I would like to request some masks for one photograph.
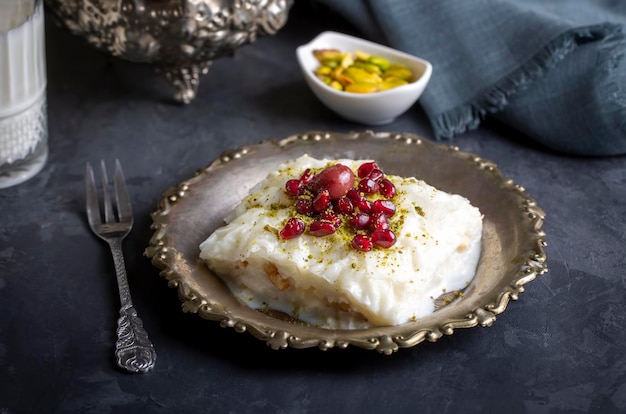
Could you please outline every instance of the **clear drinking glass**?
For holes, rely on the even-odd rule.
[[[22,183],[37,174],[45,165],[48,154],[48,139],[46,97],[46,71],[45,48],[44,13],[42,0],[0,0],[0,188],[5,188]]]

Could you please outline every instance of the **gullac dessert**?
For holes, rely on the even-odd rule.
[[[373,160],[318,160],[305,155],[294,161],[287,161],[251,190],[249,194],[225,219],[227,224],[214,232],[200,246],[200,256],[212,271],[221,277],[238,298],[252,308],[278,310],[313,326],[349,329],[403,324],[426,316],[434,311],[436,298],[445,292],[463,289],[473,278],[480,255],[483,216],[465,197],[443,192],[418,179],[386,175]]]

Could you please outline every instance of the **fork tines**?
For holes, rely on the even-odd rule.
[[[128,192],[126,186],[121,165],[118,159],[115,159],[115,171],[113,179],[115,195],[115,208],[113,205],[110,194],[108,177],[105,162],[101,160],[102,191],[104,214],[104,221],[103,219],[100,207],[93,169],[88,161],[86,165],[86,196],[87,212],[89,224],[93,227],[103,223],[111,223],[115,221],[132,221],[132,215],[131,204]]]

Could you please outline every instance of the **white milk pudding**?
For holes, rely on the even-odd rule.
[[[319,160],[303,155],[296,160],[287,162],[252,189],[247,197],[225,219],[227,224],[214,232],[200,246],[200,256],[212,271],[221,277],[238,298],[252,308],[281,311],[309,324],[320,327],[349,329],[403,324],[426,316],[435,310],[434,300],[443,293],[465,288],[473,278],[480,255],[483,216],[466,198],[438,190],[421,180],[384,174],[373,161],[365,160]]]

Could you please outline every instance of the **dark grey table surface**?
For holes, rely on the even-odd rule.
[[[343,121],[321,105],[306,87],[295,61],[294,49],[324,29],[353,30],[306,2],[299,2],[282,32],[240,49],[235,56],[218,60],[202,81],[197,99],[189,107],[170,104],[168,86],[147,67],[116,61],[94,51],[74,37],[47,22],[50,158],[44,170],[30,181],[0,193],[0,413],[47,413],[204,412],[235,413],[404,412],[551,412],[626,412],[626,158],[576,158],[544,150],[514,131],[488,120],[481,129],[445,142],[495,162],[506,176],[525,187],[547,214],[545,224],[549,272],[527,285],[526,290],[489,328],[459,329],[452,335],[386,356],[356,348],[341,350],[273,350],[247,333],[241,334],[182,311],[178,297],[143,254],[151,235],[150,216],[165,189],[189,178],[225,150],[311,130],[358,131],[367,127]],[[129,375],[115,368],[112,350],[119,302],[108,248],[87,230],[84,208],[84,163],[102,158],[110,162],[118,157],[124,165],[137,223],[124,245],[133,299],[159,355],[155,370],[145,375]],[[432,131],[418,105],[391,124],[370,129],[377,131],[414,132],[432,140]]]

